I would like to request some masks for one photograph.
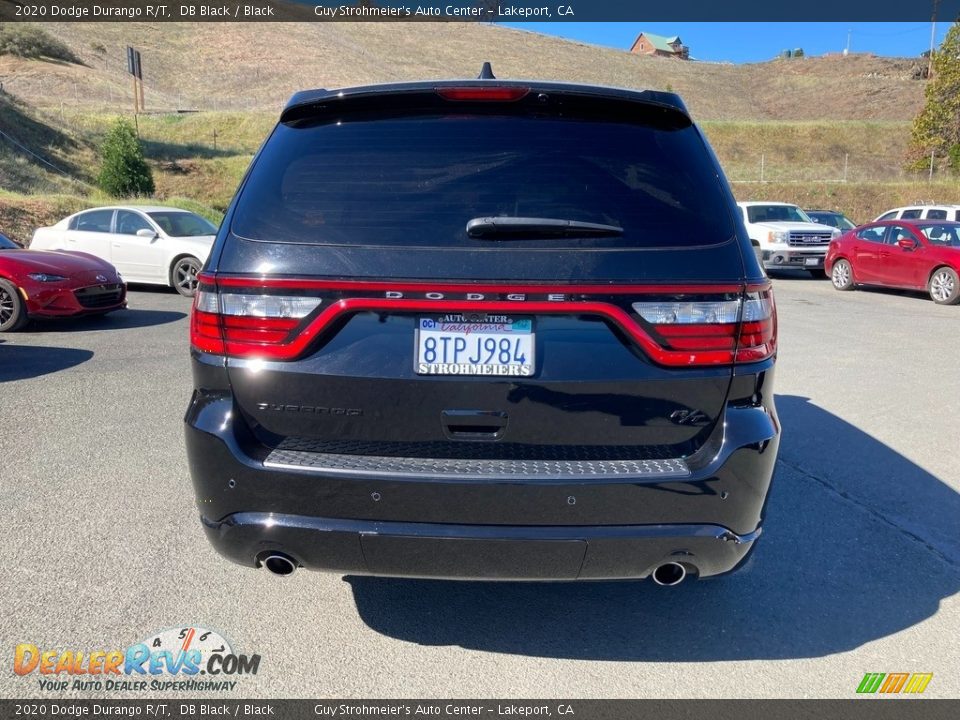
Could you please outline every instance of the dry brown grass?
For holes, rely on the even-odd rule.
[[[313,87],[331,87],[426,78],[474,77],[485,59],[491,61],[498,76],[508,78],[530,77],[640,88],[671,88],[682,95],[698,120],[909,120],[921,106],[923,83],[910,77],[917,60],[880,58],[867,55],[833,56],[741,65],[682,61],[633,55],[625,51],[589,45],[525,31],[480,23],[194,23],[48,23],[43,26],[82,57],[87,67],[0,58],[0,70],[10,90],[38,105],[95,108],[130,106],[131,87],[124,65],[124,47],[132,43],[142,50],[148,109],[175,109],[179,106],[209,109],[264,109],[276,112],[293,91]],[[105,55],[91,50],[94,43],[107,48]]]
[[[885,211],[895,207],[916,203],[928,202],[960,204],[960,183],[944,181],[939,182],[853,183],[796,183],[734,184],[734,192],[738,200],[774,200],[794,203],[806,209],[839,210],[859,224],[870,221]]]

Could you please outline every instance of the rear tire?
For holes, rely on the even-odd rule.
[[[960,301],[960,280],[956,271],[946,266],[943,266],[936,269],[931,276],[928,286],[928,292],[935,303],[943,305],[952,305]]]
[[[181,295],[185,297],[194,297],[198,283],[196,275],[200,272],[202,265],[198,259],[190,256],[178,258],[173,264],[170,273],[170,281],[173,288]]]
[[[0,280],[0,332],[13,332],[24,326],[28,319],[24,302],[21,297],[17,288],[11,283],[5,280]]]
[[[848,291],[854,289],[855,285],[853,278],[853,274],[852,267],[848,261],[844,259],[839,259],[834,263],[830,277],[834,287],[840,291]]]

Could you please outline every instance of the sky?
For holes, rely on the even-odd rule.
[[[700,60],[740,63],[765,61],[775,57],[784,49],[802,48],[807,55],[821,55],[828,52],[842,52],[847,45],[849,32],[850,51],[895,56],[916,57],[930,46],[931,23],[927,22],[883,23],[801,22],[784,23],[654,22],[592,22],[588,23],[566,22],[542,23],[501,23],[516,28],[627,50],[639,32],[644,31],[667,36],[678,35],[690,49],[691,56]],[[941,43],[951,23],[939,21],[936,26],[936,45]]]

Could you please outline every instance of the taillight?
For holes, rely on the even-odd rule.
[[[200,287],[195,296],[193,314],[191,321],[191,342],[198,350],[219,354],[273,356],[277,348],[290,338],[291,334],[311,312],[321,305],[321,299],[316,297],[243,293],[218,292]]]
[[[323,280],[308,278],[262,278],[201,274],[191,322],[191,343],[199,351],[238,357],[293,361],[308,353],[312,344],[352,314],[370,312],[409,315],[455,312],[531,315],[597,316],[617,328],[655,363],[673,367],[691,367],[759,361],[773,356],[776,348],[776,318],[772,292],[768,284],[745,287],[741,285],[496,285]]]
[[[752,362],[772,357],[776,348],[776,319],[772,291],[769,287],[751,287],[743,297],[719,300],[693,300],[641,301],[632,304],[633,310],[651,326],[663,348],[669,351],[689,353],[688,365],[726,364],[733,362]]]

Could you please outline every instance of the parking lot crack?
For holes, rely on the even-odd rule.
[[[922,546],[929,552],[954,569],[960,571],[960,562],[917,534],[853,495],[839,488],[826,479],[815,474],[799,466],[786,461],[781,457],[778,462],[794,471],[815,482],[831,493],[855,505],[861,510],[880,522],[894,529],[914,542]]]

